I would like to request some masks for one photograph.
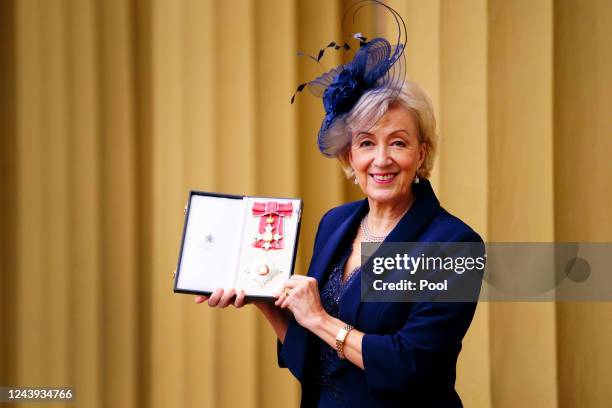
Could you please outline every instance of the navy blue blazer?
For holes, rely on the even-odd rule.
[[[456,363],[462,340],[473,318],[476,303],[451,303],[429,302],[407,303],[376,303],[360,301],[360,279],[354,279],[346,289],[339,303],[339,319],[365,333],[362,343],[363,370],[347,360],[338,360],[331,373],[351,407],[407,406],[414,407],[461,407],[461,401],[455,390]],[[424,180],[413,188],[417,200],[387,237],[386,242],[482,242],[481,237],[467,225],[441,207],[428,181]],[[335,207],[325,214],[319,224],[308,275],[316,278],[320,287],[338,248],[354,238],[360,221],[369,209],[368,199]],[[279,366],[288,368],[302,385],[301,407],[317,406],[318,395],[314,381],[316,377],[309,359],[310,353],[316,352],[316,336],[291,319],[283,344],[277,342]]]

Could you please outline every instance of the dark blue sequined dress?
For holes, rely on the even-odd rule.
[[[355,278],[359,274],[360,267],[355,268],[350,274],[345,282],[342,281],[343,273],[346,263],[352,252],[352,243],[349,242],[342,254],[338,257],[332,265],[331,270],[327,275],[327,280],[322,284],[322,288],[320,294],[322,305],[326,312],[332,316],[338,318],[339,310],[339,302],[342,295],[348,286]],[[329,374],[331,365],[339,359],[336,350],[319,338],[317,338],[319,344],[318,375],[317,382],[320,391],[319,406],[345,406],[345,399],[340,388]]]

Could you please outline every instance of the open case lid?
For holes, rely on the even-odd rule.
[[[174,292],[181,293],[210,295],[218,287],[227,288],[245,289],[247,300],[262,299],[272,300],[274,292],[281,288],[284,281],[290,277],[294,269],[301,219],[302,203],[301,199],[289,198],[255,197],[191,191],[186,210],[181,247],[174,282]]]

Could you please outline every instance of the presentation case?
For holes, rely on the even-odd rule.
[[[294,269],[302,212],[302,200],[293,198],[254,197],[195,191],[191,191],[186,208],[182,239],[177,268],[174,278],[174,293],[181,293],[209,295],[218,288],[229,288],[244,289],[247,300],[273,300],[273,293],[281,288],[284,281],[290,277]]]

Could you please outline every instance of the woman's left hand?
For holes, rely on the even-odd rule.
[[[318,320],[326,314],[322,306],[319,293],[317,280],[315,278],[298,275],[292,275],[292,277],[285,282],[282,291],[277,295],[277,299],[275,305],[291,310],[297,322],[302,326],[306,328],[310,328],[314,326]]]

